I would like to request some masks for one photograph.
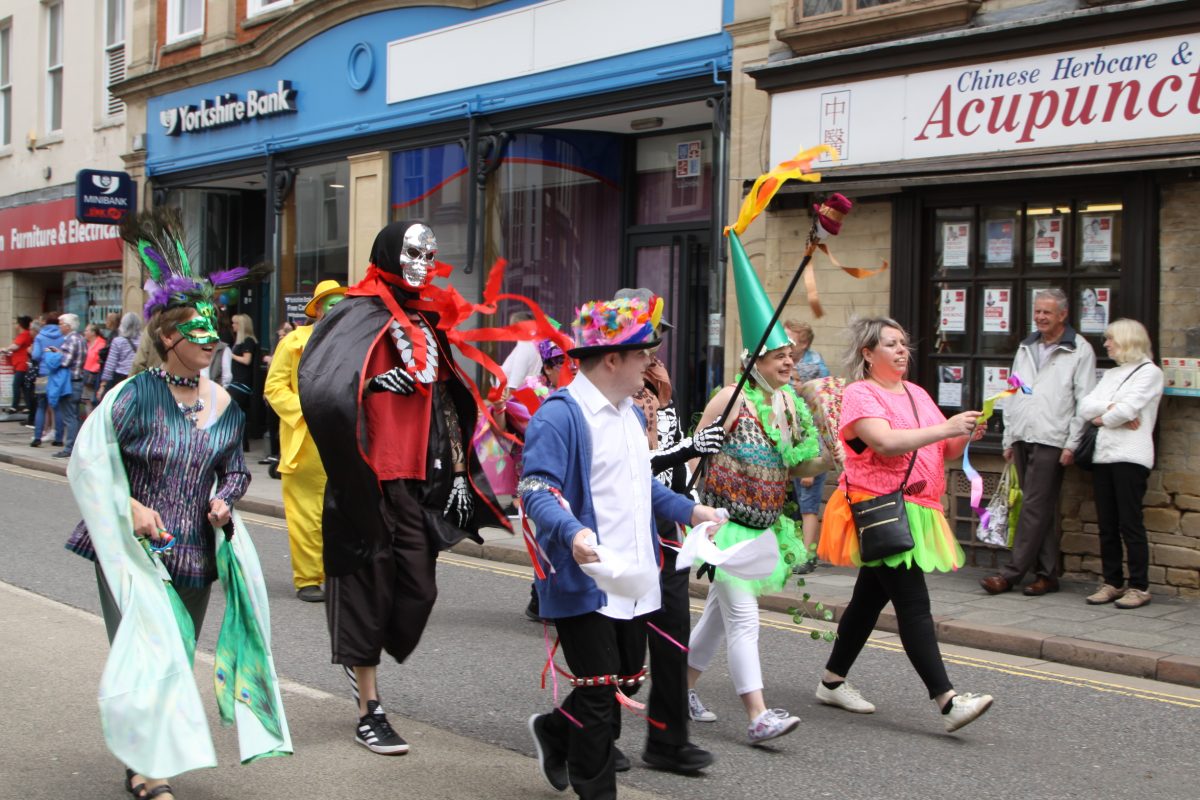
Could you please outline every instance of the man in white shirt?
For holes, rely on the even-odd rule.
[[[654,514],[692,525],[723,518],[714,508],[697,505],[652,479],[644,420],[630,398],[643,387],[643,373],[659,340],[656,326],[661,317],[661,298],[648,302],[637,298],[584,304],[573,327],[577,346],[568,354],[580,360],[580,372],[569,386],[548,397],[531,421],[526,434],[524,473],[519,489],[527,514],[537,525],[535,568],[542,616],[554,619],[569,674],[562,674],[575,688],[558,710],[550,714],[534,715],[529,721],[543,775],[559,792],[571,785],[582,799],[616,798],[614,727],[618,724],[617,693],[632,694],[645,679],[646,615],[658,609],[661,601],[658,567],[659,544],[653,520]],[[627,564],[629,573],[649,575],[635,597],[605,591],[580,567],[602,561],[597,546],[610,558]]]

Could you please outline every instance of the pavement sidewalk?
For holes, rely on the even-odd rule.
[[[1121,610],[1111,606],[1088,606],[1083,599],[1096,587],[1063,581],[1060,593],[1030,599],[1017,591],[992,598],[977,583],[992,571],[966,568],[950,574],[934,573],[927,577],[940,641],[1123,674],[1200,687],[1200,601],[1160,597],[1141,609]],[[855,578],[854,569],[822,567],[806,577],[803,588],[792,583],[781,594],[765,596],[759,602],[763,608],[780,612],[804,606],[815,619],[817,602],[832,611],[836,621],[850,598]],[[65,475],[65,460],[52,458],[54,447],[30,448],[31,432],[16,422],[0,422],[0,461]],[[262,455],[261,446],[245,456],[254,477],[240,510],[283,518],[280,484],[268,476],[266,467],[256,463]],[[485,545],[465,542],[454,549],[463,554],[527,567],[530,563],[521,539],[498,529],[484,531]],[[878,628],[891,632],[898,630],[889,606],[881,616]],[[692,595],[706,596],[708,583],[692,580]]]

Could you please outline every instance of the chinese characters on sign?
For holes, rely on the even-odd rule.
[[[841,160],[849,158],[849,140],[850,90],[843,90],[821,94],[820,134],[820,144],[827,144],[836,149]],[[830,162],[834,159],[826,152],[819,157],[820,162]]]

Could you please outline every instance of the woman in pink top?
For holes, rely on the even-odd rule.
[[[940,655],[924,575],[926,571],[957,569],[965,559],[944,517],[940,499],[945,489],[944,462],[960,456],[969,438],[980,438],[984,429],[977,424],[981,412],[966,411],[947,420],[924,389],[904,380],[909,360],[908,336],[898,323],[888,318],[854,320],[850,327],[853,341],[839,427],[846,454],[845,470],[827,506],[818,551],[820,557],[838,565],[860,567],[852,598],[839,621],[838,635],[816,694],[819,701],[857,713],[872,713],[876,708],[844,679],[865,644],[885,604],[893,602],[904,650],[943,716],[946,731],[954,731],[979,717],[993,702],[992,696],[955,693]],[[846,494],[852,503],[892,493],[900,489],[914,451],[917,456],[905,490],[905,507],[915,546],[906,552],[864,564],[860,557],[857,535]]]

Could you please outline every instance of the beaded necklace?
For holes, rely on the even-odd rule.
[[[162,380],[170,386],[175,386],[187,388],[199,388],[199,376],[190,377],[173,374],[160,367],[152,367],[146,371]],[[179,410],[194,426],[198,425],[199,417],[205,407],[204,399],[198,397],[195,403],[189,405],[179,401],[175,402]]]

